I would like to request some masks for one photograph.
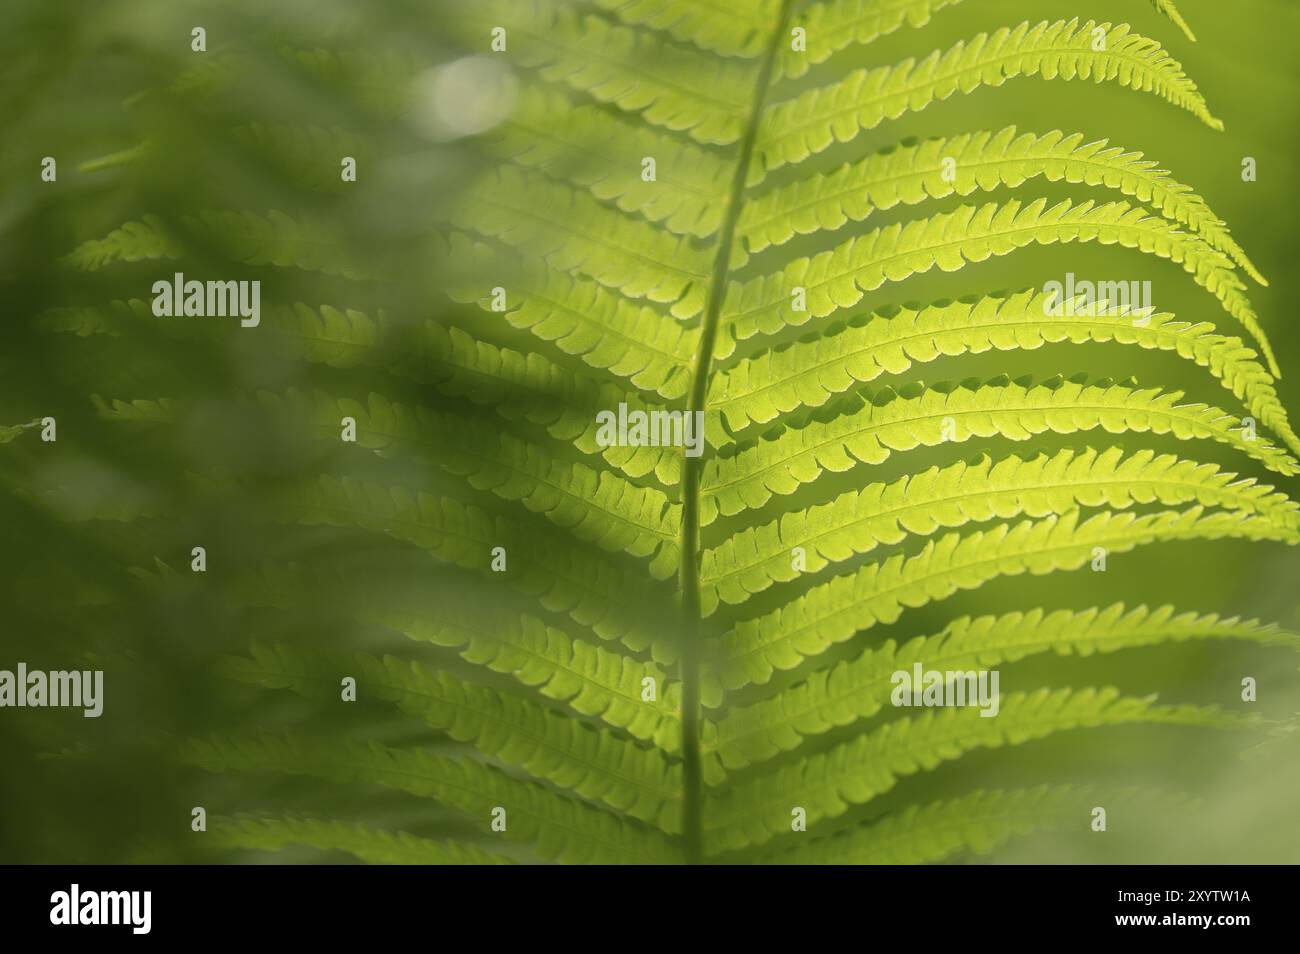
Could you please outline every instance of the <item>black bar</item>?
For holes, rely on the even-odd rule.
[[[870,946],[899,932],[916,943],[946,937],[1052,940],[1102,936],[1182,943],[1197,935],[1232,944],[1244,932],[1282,930],[1292,919],[1292,871],[1257,867],[946,867],[910,868],[601,870],[557,868],[425,869],[347,866],[40,867],[4,868],[0,921],[7,942],[26,937],[80,942],[220,941],[375,942],[378,937],[424,939],[433,946],[464,945],[454,938],[565,937],[575,944],[621,936],[631,946],[667,939],[680,924],[681,937],[737,938],[797,927],[844,934],[854,946]],[[121,894],[108,898],[108,914],[117,906],[124,924],[51,924],[61,891],[70,900],[74,883],[85,912],[100,905],[99,892],[150,892],[148,933],[143,932],[143,905],[125,907]],[[665,899],[694,897],[689,917]]]

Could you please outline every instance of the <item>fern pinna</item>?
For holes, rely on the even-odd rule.
[[[339,795],[209,792],[208,848],[273,850],[300,845],[381,862],[924,862],[991,850],[1012,836],[1053,827],[1086,832],[1094,810],[1129,796],[1064,778],[1078,730],[1127,725],[1251,728],[1235,707],[1168,702],[1125,688],[1121,661],[1041,679],[1026,660],[1118,654],[1180,641],[1297,645],[1292,633],[1197,606],[1092,604],[1093,570],[1150,543],[1236,538],[1266,545],[1300,541],[1300,509],[1286,494],[1215,461],[1292,477],[1300,445],[1275,388],[1278,367],[1247,292],[1263,276],[1204,199],[1153,158],[1069,128],[952,129],[895,142],[888,125],[939,102],[1022,79],[1107,83],[1221,129],[1201,92],[1161,44],[1126,25],[1079,19],[1004,26],[915,58],[853,69],[883,37],[925,27],[960,0],[474,0],[444,17],[439,56],[351,51],[345,28],[313,47],[273,39],[276,67],[328,91],[314,118],[260,116],[231,124],[231,141],[279,186],[256,209],[198,208],[168,220],[144,214],[74,249],[65,267],[100,276],[121,268],[193,272],[218,261],[272,278],[258,329],[157,317],[142,294],[48,310],[43,328],[90,337],[257,341],[300,371],[228,374],[239,429],[254,420],[295,447],[292,465],[188,459],[174,500],[222,501],[220,514],[266,542],[263,556],[220,573],[222,608],[256,637],[249,651],[224,656],[218,671],[246,683],[259,722],[183,741],[184,762],[212,772],[323,778]],[[1029,247],[1117,245],[1104,260],[1129,270],[1173,262],[1205,293],[1197,316],[1043,288],[981,293],[979,264]],[[128,359],[94,397],[98,416],[158,445],[207,422],[202,391],[178,380],[170,392]],[[890,703],[897,672],[995,669],[1008,666],[994,718],[969,705],[916,714]],[[254,101],[258,75],[235,47],[217,50],[155,95],[185,111]],[[1230,393],[1204,404],[1173,388],[1087,373],[1134,349],[1181,359]],[[1059,603],[960,616],[960,597],[1005,579],[1077,571]],[[976,789],[943,765],[994,748],[979,781],[1025,742],[1068,756],[1057,771]],[[703,454],[668,441],[608,439],[601,412],[703,420]],[[149,599],[195,590],[182,555],[134,571]],[[120,497],[96,501],[84,518],[154,522],[174,518]],[[904,304],[904,281],[961,271],[968,287]],[[387,187],[375,224],[354,203],[378,168]],[[1152,7],[1192,38],[1173,2],[1132,5],[1153,26]],[[289,623],[306,618],[343,629],[333,644]],[[308,697],[307,708],[275,709],[266,687]],[[427,172],[432,156],[459,156],[459,179]],[[362,155],[355,186],[335,175],[340,156]],[[110,167],[166,155],[153,142]],[[1026,377],[993,371],[1020,354]],[[415,797],[379,801],[373,785]]]

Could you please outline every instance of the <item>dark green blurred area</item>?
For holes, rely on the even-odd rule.
[[[399,636],[350,624],[339,605],[365,596],[365,579],[407,580],[449,600],[502,602],[483,578],[448,570],[405,547],[328,527],[281,527],[265,522],[261,502],[290,481],[319,472],[369,474],[427,489],[452,482],[431,466],[380,464],[321,448],[253,409],[240,395],[299,387],[365,400],[369,372],[298,362],[269,338],[224,322],[200,334],[53,335],[36,320],[46,310],[142,297],[173,269],[148,261],[85,274],[60,262],[78,244],[150,213],[183,231],[185,218],[207,209],[273,210],[325,224],[357,272],[346,276],[230,263],[215,247],[176,264],[190,276],[262,280],[263,307],[296,303],[390,314],[405,328],[447,314],[468,325],[487,320],[446,300],[432,236],[440,203],[482,164],[469,140],[439,140],[410,119],[409,78],[461,56],[453,2],[77,2],[7,0],[0,13],[0,427],[56,416],[59,442],[45,446],[28,434],[0,447],[0,572],[5,582],[0,667],[104,668],[106,713],[94,721],[75,710],[0,711],[0,862],[229,861],[188,830],[192,805],[217,813],[285,809],[357,819],[435,836],[458,825],[443,810],[358,786],[212,776],[179,767],[167,754],[173,740],[219,731],[302,724],[340,737],[448,744],[376,706],[334,716],[297,697],[227,683],[212,664],[258,638],[416,655]],[[845,68],[898,61],[1019,20],[1075,16],[1123,22],[1164,42],[1200,86],[1227,130],[1218,134],[1157,98],[1106,85],[1022,79],[936,104],[822,155],[798,174],[831,167],[902,138],[1002,128],[1083,133],[1147,153],[1204,196],[1272,283],[1250,291],[1284,372],[1278,388],[1287,410],[1300,415],[1300,336],[1292,326],[1300,281],[1294,261],[1294,185],[1300,178],[1300,7],[1280,0],[1181,3],[1201,42],[1192,45],[1144,0],[967,0],[919,31],[907,29],[834,60]],[[1031,684],[1106,683],[1171,702],[1216,703],[1238,711],[1241,678],[1259,680],[1257,712],[1280,724],[1274,736],[1116,730],[960,759],[926,781],[925,797],[1063,778],[1199,796],[1202,812],[1107,833],[1018,842],[994,859],[1019,861],[1294,862],[1300,859],[1300,742],[1281,729],[1300,712],[1300,678],[1287,651],[1215,645],[1170,647],[1094,659],[1055,658],[1006,667]],[[1136,603],[1262,618],[1300,629],[1300,553],[1278,545],[1227,541],[1153,546],[1114,559],[1108,572],[1007,578],[907,615],[872,639],[932,633],[958,613]],[[1127,253],[1133,276],[1153,279],[1158,308],[1239,331],[1178,265],[1104,247],[1072,246],[1034,249],[875,292],[868,305],[1037,285],[1065,274],[1112,275]],[[1178,359],[1110,346],[1061,346],[926,365],[924,378],[1075,371],[1185,389],[1195,400],[1232,401],[1204,371]],[[221,592],[239,570],[294,560],[321,561],[357,583],[357,593],[325,593],[293,612],[238,609]],[[106,401],[169,398],[193,402],[183,428],[124,432],[99,420],[91,395]],[[264,135],[286,125],[336,129],[359,160],[356,188],[338,182],[338,148]],[[188,473],[237,473],[240,491],[196,493]],[[388,395],[436,405],[440,396],[419,382],[385,383]],[[1197,455],[1277,484],[1218,446],[1196,447]],[[311,51],[359,51],[380,62],[378,71]],[[1087,194],[1031,180],[1019,197]],[[144,520],[83,520],[118,504]],[[872,810],[906,803],[917,790],[906,782]],[[189,574],[190,548],[207,549],[207,576]],[[41,157],[57,157],[58,182],[40,182]],[[190,51],[191,28],[206,28],[208,53]],[[1258,182],[1241,181],[1245,156],[1258,161]],[[872,218],[873,227],[918,213],[899,209]],[[898,463],[912,471],[930,463],[923,451]],[[398,361],[408,348],[400,335],[384,344]],[[926,204],[925,215],[960,205],[956,199]],[[1172,439],[1141,443],[1179,450]],[[143,584],[135,567],[163,582]]]
[[[50,415],[58,419],[58,443],[38,444],[33,433],[4,446],[5,489],[1,523],[7,613],[3,639],[5,666],[105,668],[105,715],[92,721],[71,710],[5,710],[0,726],[0,862],[186,861],[215,858],[188,829],[194,804],[214,813],[294,801],[254,793],[252,783],[179,772],[168,752],[175,741],[211,731],[313,721],[325,733],[335,730],[306,702],[240,688],[214,674],[217,656],[246,651],[251,638],[291,631],[316,645],[382,648],[383,637],[344,626],[336,608],[288,615],[237,611],[220,594],[237,570],[331,551],[353,566],[376,565],[373,539],[350,539],[346,533],[267,527],[257,506],[260,492],[330,467],[317,446],[268,420],[245,399],[258,389],[314,388],[365,399],[367,387],[341,370],[299,362],[273,338],[225,322],[176,334],[136,326],[123,336],[51,334],[33,320],[46,309],[150,298],[152,282],[182,269],[189,277],[263,281],[262,309],[298,302],[427,318],[441,295],[428,245],[432,207],[469,166],[457,145],[425,141],[398,119],[410,74],[457,57],[441,28],[443,5],[408,3],[40,3],[8,3],[0,14],[4,52],[0,281],[7,310],[0,364],[2,421],[20,423]],[[184,218],[210,209],[282,213],[320,225],[367,280],[282,268],[232,265],[222,249],[203,250],[203,236],[187,235],[198,253],[176,263],[140,262],[85,275],[60,262],[76,245],[150,213],[186,236]],[[128,436],[99,420],[90,395],[111,401],[175,397],[193,404],[183,428]],[[238,473],[249,494],[196,496],[187,474]],[[364,708],[338,730],[374,739],[392,731],[392,714]],[[209,552],[208,584],[188,585],[191,548],[200,544]],[[356,797],[390,826],[404,823],[399,808],[370,793]],[[356,157],[361,187],[348,193],[339,178],[341,153]],[[156,588],[142,586],[129,569],[161,570],[185,572]],[[27,172],[47,154],[58,159],[58,182],[44,184]],[[306,127],[328,131],[320,141],[275,137],[278,131]],[[359,65],[315,51],[354,51],[377,60]],[[190,50],[195,25],[207,32],[207,53]],[[422,472],[405,475],[413,486],[431,486],[438,478]],[[113,511],[121,503],[124,522],[83,519]],[[266,790],[301,790],[301,783],[272,780]],[[441,570],[427,558],[421,566],[433,586]],[[419,824],[438,826],[437,808],[423,811]],[[404,342],[389,342],[395,360]]]

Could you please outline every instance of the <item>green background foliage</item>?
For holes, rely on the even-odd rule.
[[[455,138],[429,124],[438,66],[487,49],[480,5],[437,2],[7,2],[0,14],[0,282],[6,314],[0,348],[0,427],[56,416],[59,442],[45,445],[29,427],[0,444],[0,556],[6,596],[0,667],[104,668],[106,715],[0,709],[0,862],[679,860],[681,782],[674,509],[663,534],[625,535],[618,519],[638,502],[588,484],[566,511],[544,489],[502,476],[535,466],[524,445],[547,448],[560,467],[620,470],[633,486],[672,493],[681,462],[672,455],[597,455],[585,423],[629,389],[685,407],[686,379],[577,359],[545,329],[477,307],[488,287],[532,280],[521,264],[475,273],[446,242],[457,229],[505,247],[546,241],[583,209],[520,235],[521,208],[554,210],[551,193],[599,197],[603,224],[615,221],[604,156],[641,156],[639,134],[691,148],[690,136],[632,124],[579,163],[519,140],[521,126]],[[842,750],[898,717],[864,704],[808,732],[801,751],[725,755],[705,736],[705,782],[725,771],[706,844],[727,850],[742,829],[754,845],[723,860],[1294,862],[1300,855],[1295,721],[1300,695],[1293,649],[1242,639],[1195,640],[1095,654],[1042,654],[1001,662],[1003,693],[1093,685],[1264,720],[1253,728],[1204,729],[1199,708],[1176,709],[1168,722],[1066,732],[930,765],[923,740]],[[1018,78],[894,118],[770,176],[763,190],[837,168],[906,139],[1000,130],[1077,133],[1146,154],[1204,199],[1271,284],[1247,289],[1278,360],[1280,405],[1300,409],[1300,339],[1287,324],[1300,291],[1291,249],[1293,187],[1300,173],[1300,67],[1292,53],[1300,9],[1279,0],[1180,3],[1198,43],[1141,0],[966,0],[774,86],[775,101],[1027,19],[1126,23],[1171,51],[1226,127],[1219,132],[1154,96],[1110,84]],[[754,706],[838,661],[943,631],[957,616],[1144,604],[1299,627],[1300,552],[1270,539],[1167,541],[1110,556],[1108,570],[1001,576],[842,638],[807,664],[740,687],[727,705]],[[1111,245],[1050,244],[873,289],[849,310],[735,346],[738,359],[888,306],[1030,287],[1065,276],[1151,279],[1157,310],[1237,336],[1243,330],[1178,264]],[[751,508],[704,509],[705,545],[855,490],[968,458],[1116,446],[1189,456],[1296,494],[1295,482],[1222,442],[1094,431],[920,448],[819,480]],[[1229,410],[1240,405],[1205,369],[1172,353],[1099,342],[944,357],[910,368],[900,382],[1086,375],[1171,390]],[[1047,182],[1041,176],[1016,187],[876,209],[868,220],[756,252],[727,277],[746,281],[872,229],[994,201],[1124,199],[1113,189]],[[343,520],[348,488],[399,486],[465,501],[496,521],[517,572],[531,555],[542,574],[519,587],[462,566],[487,554],[420,530],[412,499],[366,491],[370,520]],[[891,767],[901,780],[826,811],[812,847],[754,828],[755,804],[836,802],[802,757],[848,751],[850,777]],[[230,319],[152,319],[148,288],[177,269],[188,277],[262,280],[262,326],[243,330]],[[622,218],[659,223],[653,257],[708,276],[713,247],[671,234],[713,234],[726,215],[725,200]],[[517,109],[554,133],[580,122],[545,96],[593,102],[532,62],[519,42]],[[547,356],[556,370],[512,391],[466,373],[477,341]],[[705,593],[700,639],[715,649],[731,622],[769,613],[791,597],[778,576],[739,607]],[[615,610],[587,628],[554,595],[547,571],[617,593]],[[858,536],[815,582],[924,545],[884,534],[872,552]],[[628,291],[627,262],[606,248],[606,259],[568,255],[572,270]],[[705,653],[704,715],[711,720],[731,677]],[[753,85],[685,85],[682,97],[750,102]],[[1033,702],[999,716],[1033,735],[1049,716]],[[305,750],[235,746],[263,731],[305,739]],[[488,831],[487,806],[511,809],[511,839]],[[660,705],[634,704],[644,674],[659,677]],[[363,424],[357,446],[336,440],[343,413]],[[338,702],[338,673],[358,677],[360,701]],[[357,156],[358,183],[339,182],[338,156]],[[1086,829],[1092,804],[1111,812],[1104,836]],[[189,831],[193,805],[214,817],[206,835]],[[1259,703],[1240,703],[1241,677],[1259,680]],[[58,158],[58,182],[39,181],[40,157]],[[189,572],[194,545],[207,548],[208,572]],[[194,25],[207,29],[208,52],[189,50]],[[997,527],[991,512],[945,526]],[[1241,181],[1242,157],[1258,160],[1258,182]],[[1066,634],[1059,617],[1023,629]],[[766,39],[728,32],[758,53]],[[318,819],[267,825],[238,817]],[[466,94],[466,115],[493,107]],[[691,340],[664,347],[693,360]],[[681,298],[705,309],[700,284]],[[646,295],[663,312],[678,295]],[[123,222],[155,223],[114,238]],[[1083,722],[1100,704],[1080,695]]]

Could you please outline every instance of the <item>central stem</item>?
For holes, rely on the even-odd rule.
[[[683,633],[680,667],[682,690],[683,810],[682,821],[686,861],[693,865],[703,858],[702,815],[703,785],[700,746],[700,666],[702,633],[700,607],[699,552],[699,490],[703,456],[683,456],[682,501],[679,584],[682,597]],[[689,394],[688,413],[705,410],[710,369],[729,274],[736,227],[745,198],[747,179],[758,131],[777,56],[793,0],[782,0],[776,23],[758,73],[720,233],[710,283],[708,303],[702,323]]]

